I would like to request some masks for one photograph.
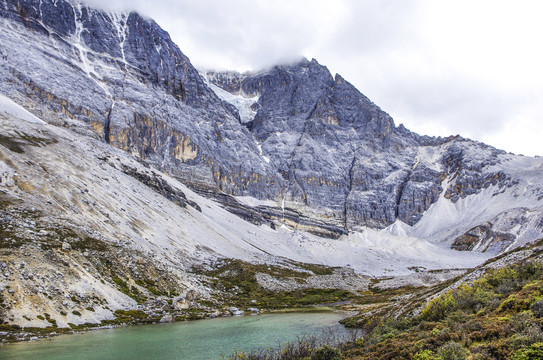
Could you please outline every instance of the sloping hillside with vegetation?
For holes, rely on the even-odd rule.
[[[490,261],[454,282],[447,288],[438,293],[421,308],[413,313],[399,316],[380,313],[366,316],[362,314],[346,320],[347,325],[357,327],[361,330],[348,341],[338,344],[336,338],[328,342],[324,339],[311,338],[285,345],[283,349],[249,354],[233,354],[231,359],[413,359],[417,360],[434,359],[445,360],[468,359],[543,359],[543,248],[541,242],[534,246],[518,250]]]
[[[366,335],[358,339],[351,349],[345,349],[344,354],[346,358],[359,359],[497,359],[528,359],[543,358],[543,318],[543,263],[539,260],[528,260],[496,270],[489,270],[484,276],[470,284],[463,284],[433,299],[426,305],[418,316],[384,320],[378,319],[369,319],[365,325]]]

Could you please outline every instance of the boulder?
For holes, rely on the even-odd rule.
[[[233,316],[240,316],[244,315],[244,311],[242,310],[240,310],[236,307],[230,307],[230,309],[229,309]]]
[[[174,319],[172,315],[171,314],[167,314],[165,315],[160,319],[160,323],[170,323],[174,321]]]

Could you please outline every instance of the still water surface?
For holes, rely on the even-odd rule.
[[[285,314],[269,314],[257,316],[249,316],[152,325],[99,330],[75,335],[65,335],[29,343],[22,343],[0,346],[0,359],[29,360],[67,360],[112,359],[141,360],[145,359],[206,360],[220,359],[222,354],[229,355],[234,351],[249,350],[261,347],[267,347],[294,340],[298,337],[309,334],[318,334],[329,329],[340,332],[346,332],[345,328],[337,322],[346,315],[339,313],[289,313]]]

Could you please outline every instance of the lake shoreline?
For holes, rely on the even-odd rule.
[[[96,326],[83,326],[79,328],[50,328],[24,328],[9,330],[15,327],[12,325],[0,325],[0,347],[10,344],[40,341],[53,338],[62,335],[75,335],[95,331],[120,328],[135,327],[160,324],[160,320],[150,322],[140,322],[112,324],[96,324]],[[315,313],[338,312],[345,313],[347,317],[355,313],[339,309],[334,305],[318,305],[295,308],[273,309],[265,309],[255,313],[245,313],[242,315],[234,315],[228,312],[220,316],[213,316],[213,313],[201,318],[192,318],[179,320],[175,320],[165,323],[177,323],[190,322],[220,318],[224,318],[248,316],[257,316],[269,314],[308,313]]]
[[[340,311],[320,310],[300,313],[267,313],[256,316],[235,316],[223,317],[201,321],[183,321],[172,323],[163,323],[146,326],[122,326],[106,327],[101,329],[95,328],[69,334],[78,336],[55,336],[37,341],[13,343],[0,346],[0,358],[7,358],[15,360],[63,360],[76,358],[80,360],[92,360],[106,358],[121,360],[160,359],[181,358],[187,360],[202,360],[217,359],[240,350],[251,351],[268,348],[309,338],[323,338],[332,334],[338,338],[350,336],[351,331],[338,321],[350,314]]]

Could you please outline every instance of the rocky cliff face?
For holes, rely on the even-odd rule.
[[[460,137],[438,138],[422,137],[405,129],[402,125],[396,127],[390,116],[373,103],[339,75],[332,77],[328,69],[314,61],[305,60],[293,65],[277,66],[265,72],[240,74],[208,72],[205,79],[220,89],[217,93],[227,101],[232,99],[221,91],[234,96],[258,99],[249,107],[254,111],[253,118],[246,125],[261,146],[263,153],[287,182],[285,196],[290,202],[322,211],[349,229],[365,226],[382,228],[398,220],[414,226],[442,193],[453,202],[493,185],[505,187],[512,185],[508,175],[502,172],[485,173],[485,168],[497,163],[504,152]]]
[[[156,23],[135,13],[116,14],[89,8],[74,0],[5,0],[0,3],[0,91],[48,121],[103,140],[174,176],[198,191],[223,203],[226,208],[255,223],[283,222],[324,236],[335,237],[363,227],[384,228],[399,220],[410,227],[417,226],[426,212],[443,197],[452,204],[491,188],[499,192],[518,185],[520,181],[517,175],[503,171],[498,164],[508,159],[505,153],[488,146],[458,137],[436,138],[420,136],[394,124],[392,118],[339,75],[334,76],[315,60],[274,67],[266,71],[244,74],[211,72],[200,75],[187,58]],[[438,239],[452,243],[455,237],[490,220],[465,224],[455,233]],[[247,206],[234,197],[250,197],[274,202],[264,207]],[[541,190],[534,189],[533,198],[537,200]],[[529,206],[539,206],[535,200]]]
[[[261,197],[272,197],[280,192],[281,181],[267,163],[261,159],[247,129],[241,125],[231,105],[223,102],[207,86],[187,58],[156,23],[135,13],[123,14],[108,13],[82,6],[77,1],[4,1],[0,3],[0,13],[3,31],[1,50],[3,60],[1,64],[2,92],[20,100],[40,114],[52,113],[59,115],[75,128],[88,127],[107,142],[114,146],[138,155],[141,159],[170,170],[174,174],[197,187],[220,189],[230,192],[262,194]]]

